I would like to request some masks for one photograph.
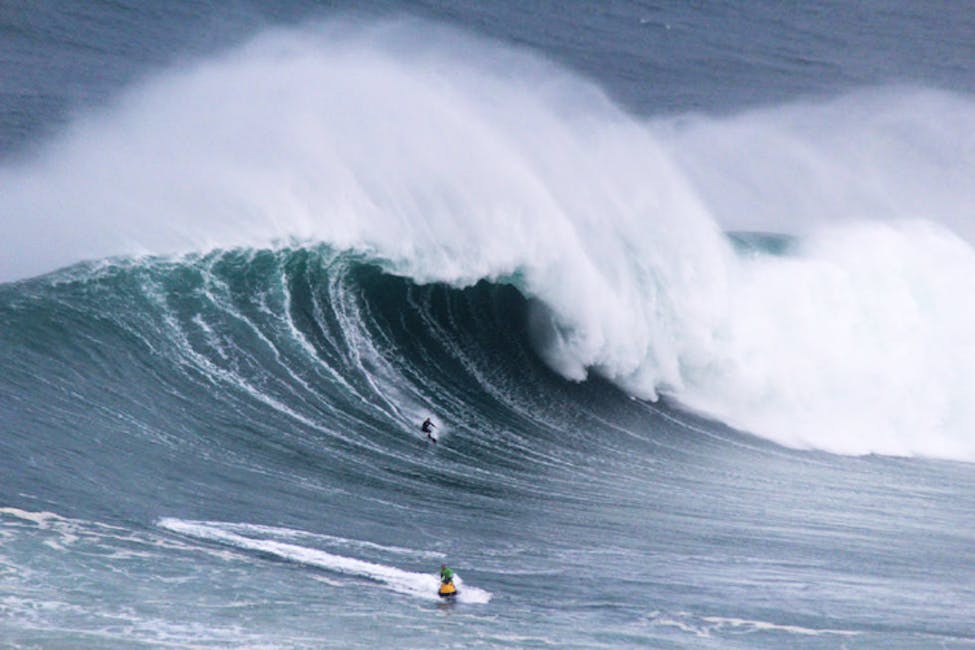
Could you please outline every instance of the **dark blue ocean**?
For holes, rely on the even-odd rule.
[[[975,5],[970,2],[415,2],[6,0],[0,4],[0,648],[975,648]],[[435,594],[442,562],[455,569],[460,596],[446,603]],[[427,416],[437,424],[435,443],[418,429]]]

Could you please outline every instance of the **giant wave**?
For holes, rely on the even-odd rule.
[[[972,98],[905,88],[812,106],[794,105],[732,117],[678,116],[644,121],[621,111],[596,88],[543,61],[442,30],[420,47],[415,25],[389,24],[368,31],[337,23],[266,34],[241,48],[145,81],[99,113],[79,117],[72,129],[33,157],[0,170],[3,246],[0,276],[10,281],[84,259],[137,255],[244,250],[242,274],[258,273],[269,250],[313,250],[322,241],[330,255],[351,255],[390,275],[465,288],[483,280],[516,288],[531,304],[528,328],[535,349],[562,377],[581,381],[594,372],[636,397],[653,400],[664,394],[693,409],[782,444],[851,454],[876,453],[974,459],[975,313],[964,298],[975,289],[975,256],[964,221],[975,205],[971,179]],[[235,381],[234,363],[281,365],[293,378],[278,388],[314,403],[315,385],[281,356],[219,352],[223,345],[260,349],[260,335],[222,341],[199,309],[198,329],[186,335],[187,363],[206,368],[205,376]],[[314,321],[335,310],[338,338],[351,359],[380,347],[373,360],[414,354],[410,342],[389,346],[361,326],[348,302],[308,316]],[[773,229],[797,236],[783,251],[733,245],[723,229]],[[244,382],[238,388],[292,419],[309,418],[270,386]],[[408,394],[389,396],[390,407],[412,418],[426,402]],[[215,354],[194,354],[195,338],[211,340]],[[281,315],[288,306],[256,303],[253,309]],[[361,376],[368,384],[384,366],[377,363]],[[388,381],[384,390],[410,392],[401,383]],[[309,355],[321,348],[298,336]],[[342,418],[335,405],[314,406]],[[352,400],[362,387],[347,385]],[[333,373],[326,357],[320,372]]]

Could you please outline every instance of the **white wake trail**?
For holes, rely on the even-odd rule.
[[[282,559],[321,569],[358,577],[364,577],[385,585],[394,591],[422,599],[438,601],[439,577],[434,573],[416,573],[381,564],[366,561],[296,544],[242,534],[232,530],[240,530],[244,525],[219,522],[191,521],[172,518],[162,518],[157,524],[161,528],[193,538],[221,543],[245,550],[263,552]],[[491,592],[464,584],[458,575],[456,579],[458,587],[457,601],[471,603],[487,603],[491,598]],[[267,534],[269,527],[254,527],[254,532]],[[290,536],[296,531],[288,531]]]

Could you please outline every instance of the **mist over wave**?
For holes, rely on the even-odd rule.
[[[847,453],[916,454],[975,460],[975,312],[966,299],[975,288],[975,251],[967,240],[973,208],[972,97],[906,89],[852,96],[819,106],[790,105],[728,118],[682,116],[644,121],[621,112],[594,86],[542,61],[452,32],[424,29],[396,22],[368,30],[337,23],[270,33],[222,56],[146,81],[101,113],[83,118],[32,161],[0,170],[3,245],[0,278],[12,280],[86,258],[310,242],[363,252],[395,274],[461,286],[486,278],[510,282],[540,304],[533,322],[538,351],[563,376],[581,381],[592,369],[638,397],[654,399],[663,391],[684,404],[781,443]],[[745,227],[777,230],[801,235],[784,254],[734,248],[722,230]]]
[[[719,118],[691,115],[656,122],[657,132],[690,180],[712,216],[727,229],[807,233],[824,224],[865,219],[884,221],[922,219],[944,224],[971,242],[975,241],[975,185],[970,181],[975,174],[975,113],[972,96],[908,87],[872,88],[819,103],[796,103]]]

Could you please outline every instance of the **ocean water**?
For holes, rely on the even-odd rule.
[[[352,647],[759,648],[975,648],[975,145],[975,11],[969,3],[607,3],[14,2],[0,4],[0,648],[348,648]],[[441,562],[456,569],[460,596],[448,604],[435,595]],[[428,415],[438,424],[436,444],[418,430]]]

